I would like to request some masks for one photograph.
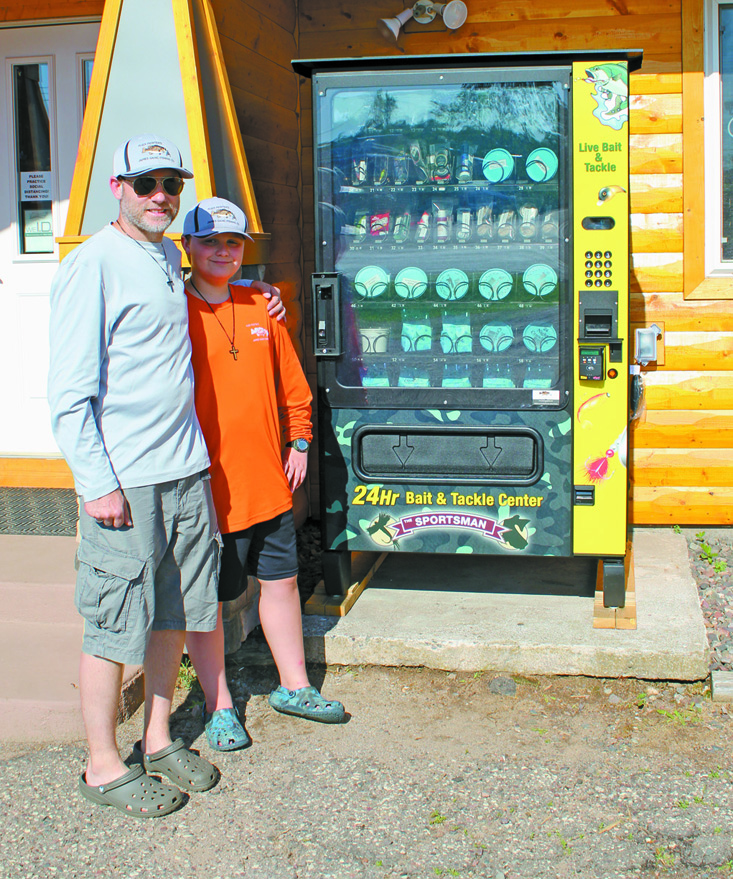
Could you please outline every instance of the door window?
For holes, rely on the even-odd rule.
[[[93,57],[81,57],[81,71],[80,79],[82,95],[82,115],[86,108],[94,61]]]
[[[18,216],[19,254],[53,253],[54,245],[52,175],[49,76],[49,62],[38,62],[13,64],[13,98]]]

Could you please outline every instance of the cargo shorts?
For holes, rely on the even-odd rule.
[[[221,542],[207,471],[177,480],[123,490],[131,511],[133,525],[117,529],[104,525],[87,515],[80,503],[80,542],[77,552],[78,569],[75,596],[76,607],[84,619],[83,653],[127,664],[142,664],[151,630],[213,631],[217,624],[217,597]]]

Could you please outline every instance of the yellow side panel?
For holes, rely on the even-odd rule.
[[[627,528],[627,449],[629,340],[628,323],[629,282],[629,198],[628,75],[626,62],[573,64],[574,275],[574,410],[573,414],[574,484],[584,488],[585,498],[593,488],[593,504],[574,505],[574,550],[575,554],[625,555]],[[600,374],[598,378],[579,378],[581,371]]]

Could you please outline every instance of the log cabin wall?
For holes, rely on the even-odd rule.
[[[468,22],[456,32],[430,33],[413,23],[395,48],[378,35],[376,21],[399,13],[403,0],[378,0],[365,6],[343,0],[299,0],[299,58],[466,52],[507,52],[642,48],[645,54],[642,69],[630,77],[631,182],[630,187],[632,256],[631,319],[633,325],[657,323],[664,331],[663,352],[658,367],[644,370],[647,389],[646,412],[631,428],[631,521],[637,524],[733,524],[733,301],[695,301],[683,298],[682,47],[683,17],[698,0],[558,0],[540,5],[532,0],[468,0]],[[301,79],[301,119],[305,277],[313,271],[313,218],[311,98],[309,80]],[[315,365],[308,333],[307,353],[309,374],[314,377]]]
[[[101,17],[104,5],[104,0],[43,0],[43,2],[25,2],[25,0],[6,0],[0,3],[0,22],[30,22],[36,20],[56,20],[66,18],[78,18]]]
[[[291,68],[291,60],[297,56],[297,17],[295,0],[211,0],[257,202],[264,230],[271,235],[269,258],[264,280],[282,285],[283,300],[287,303],[289,330],[299,355],[303,359],[302,279],[299,139],[300,135],[298,79]]]

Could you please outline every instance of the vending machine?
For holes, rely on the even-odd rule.
[[[296,71],[313,79],[316,274],[312,277],[313,345],[318,362],[319,464],[325,586],[332,595],[346,590],[351,550],[380,550],[419,553],[598,557],[606,605],[624,605],[624,558],[627,550],[629,327],[628,73],[641,65],[641,51],[576,54],[410,56],[296,61]]]

